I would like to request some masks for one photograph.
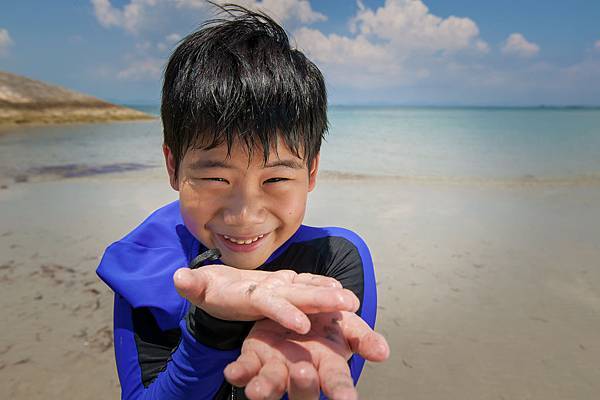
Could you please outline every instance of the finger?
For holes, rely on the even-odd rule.
[[[335,356],[327,356],[320,361],[318,374],[323,391],[327,398],[338,400],[354,400],[358,399],[358,394],[354,386],[353,380],[350,374],[350,370],[344,358]]]
[[[286,389],[286,385],[288,381],[288,370],[286,366],[282,361],[275,359],[271,359],[262,367],[258,375],[251,380],[246,387],[245,393],[249,399],[280,399],[283,395]]]
[[[343,335],[346,339],[353,353],[356,353],[368,360],[378,362],[386,360],[389,356],[390,352],[389,346],[385,338],[380,334],[373,331],[369,325],[356,314],[344,313],[344,317],[341,326]]]
[[[360,302],[354,293],[348,289],[304,286],[304,287],[295,285],[291,288],[281,289],[281,295],[285,297],[289,302],[304,312],[310,314],[324,312],[344,311],[355,312],[360,307]]]
[[[305,361],[293,364],[289,368],[288,396],[290,400],[313,400],[319,398],[319,379],[318,374],[312,363]]]
[[[209,282],[209,277],[203,270],[197,270],[193,271],[187,268],[180,268],[174,273],[173,278],[175,287],[179,294],[187,299],[194,304],[198,305],[204,302],[206,290]]]
[[[307,334],[310,330],[311,324],[309,319],[303,312],[283,298],[279,296],[261,290],[261,291],[254,296],[254,304],[260,314],[278,323],[285,328],[290,329],[300,334]]]
[[[308,273],[300,273],[294,278],[293,283],[298,283],[310,285],[329,287],[336,288],[343,288],[340,282],[334,278],[325,276]]]
[[[229,364],[224,371],[225,378],[232,384],[239,387],[243,387],[247,385],[249,381],[259,373],[262,366],[259,358],[254,351],[250,351],[240,355],[237,360]]]
[[[265,282],[269,281],[275,284],[287,284],[294,281],[294,280],[298,274],[294,271],[290,269],[285,269],[269,272],[265,280]],[[265,272],[267,271],[262,271]]]

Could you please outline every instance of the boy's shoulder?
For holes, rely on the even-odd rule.
[[[174,201],[151,213],[142,223],[121,239],[113,244],[124,244],[135,245],[148,248],[179,247],[182,245],[189,247],[195,240],[191,234],[185,227],[179,208],[179,201]]]
[[[118,295],[122,296],[133,307],[151,307],[159,325],[164,329],[175,326],[185,313],[186,304],[176,291],[171,277],[177,269],[189,265],[190,261],[205,248],[185,227],[179,208],[179,201],[175,201],[156,210],[137,227],[121,239],[111,244],[106,250],[97,270],[98,276]],[[306,255],[311,254],[323,261],[347,258],[347,254],[354,254],[353,258],[370,259],[369,251],[364,242],[357,234],[348,229],[337,227],[317,227],[302,225],[294,235],[271,255],[265,264],[273,263],[281,265],[278,261],[285,260],[294,260],[294,254]]]
[[[326,259],[342,258],[346,257],[350,254],[361,259],[370,258],[368,247],[362,238],[356,233],[348,229],[339,227],[317,227],[305,225],[301,225],[297,232],[282,246],[273,253],[265,264],[275,263],[282,258],[290,258],[294,259],[296,253],[301,254],[305,257],[314,253],[321,263]],[[311,272],[316,273],[321,272],[317,270]]]
[[[142,223],[121,239],[108,246],[96,271],[98,275],[117,295],[122,297],[133,307],[152,307],[153,313],[161,329],[169,329],[176,326],[184,313],[186,304],[175,290],[172,277],[177,269],[187,266],[193,255],[197,253],[199,244],[184,225],[179,209],[179,201],[174,201],[153,212]]]

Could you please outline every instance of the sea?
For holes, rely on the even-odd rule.
[[[503,182],[600,184],[600,108],[547,108],[419,107],[329,106],[329,128],[321,153],[321,171],[328,175],[365,179],[390,177],[410,181],[464,183],[474,182],[485,183]],[[163,168],[161,147],[162,137],[160,119],[152,121],[54,125],[9,128],[0,133],[0,177],[3,182],[22,182],[45,176],[66,178],[100,174],[116,174],[137,169]],[[158,116],[159,106],[130,106]]]

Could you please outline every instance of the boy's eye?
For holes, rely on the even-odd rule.
[[[284,178],[278,177],[276,178],[271,178],[266,180],[265,183],[274,183],[284,181],[290,180],[288,178]]]
[[[212,178],[202,178],[202,180],[209,181],[219,182],[223,182],[228,183],[228,181],[226,179],[222,178],[210,177]]]

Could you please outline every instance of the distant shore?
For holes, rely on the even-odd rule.
[[[0,106],[0,128],[27,125],[37,125],[67,123],[95,123],[117,121],[144,120],[151,120],[157,118],[139,111],[113,105],[107,105],[94,107],[90,106],[65,106],[45,107],[26,109],[11,109]]]
[[[77,123],[103,122],[133,120],[150,120],[156,117],[137,110],[120,106],[80,93],[75,92],[64,88],[10,73],[0,71],[0,127],[37,124]]]

